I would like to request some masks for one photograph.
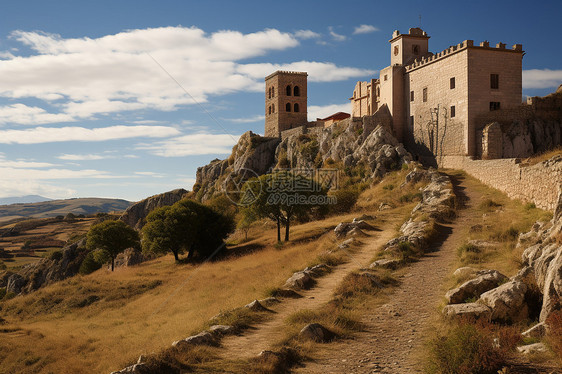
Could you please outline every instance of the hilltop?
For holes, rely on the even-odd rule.
[[[64,216],[69,213],[76,215],[88,215],[98,213],[107,213],[117,211],[123,211],[129,207],[132,203],[128,201],[119,199],[97,198],[72,198],[74,199],[54,200],[32,203],[4,205],[0,206],[0,223],[23,218],[44,218],[60,216]]]

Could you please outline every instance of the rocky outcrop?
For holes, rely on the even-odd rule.
[[[295,289],[309,289],[314,285],[314,281],[312,277],[308,273],[303,271],[299,271],[294,273],[285,283],[285,287]]]
[[[80,268],[80,266],[88,251],[85,247],[85,239],[62,249],[60,258],[56,259],[45,258],[31,264],[25,266],[16,273],[8,275],[5,281],[0,280],[0,287],[6,287],[8,292],[13,292],[14,294],[27,293],[31,292],[49,284],[66,279],[77,274]]]
[[[337,238],[341,238],[349,235],[353,235],[354,229],[356,234],[361,235],[362,230],[373,230],[376,228],[371,225],[363,220],[361,220],[354,218],[352,222],[342,222],[338,224],[334,230],[334,232]]]
[[[116,256],[114,263],[114,267],[126,267],[136,265],[141,263],[146,260],[146,256],[140,251],[136,249],[130,248],[124,251]]]
[[[336,164],[351,168],[355,167],[363,169],[364,179],[379,178],[391,170],[395,170],[405,163],[412,161],[412,157],[392,135],[387,127],[359,119],[343,121],[339,124],[326,128],[315,128],[305,133],[301,132],[286,136],[282,140],[278,138],[265,138],[251,132],[243,134],[233,149],[231,156],[226,160],[215,160],[205,166],[198,168],[194,188],[196,198],[203,201],[228,190],[230,181],[234,180],[238,185],[249,178],[266,173],[275,168],[317,168],[325,166],[332,167]]]
[[[491,312],[490,308],[482,304],[478,303],[466,303],[462,304],[456,304],[448,305],[444,308],[442,312],[445,317],[453,319],[473,319],[471,320],[483,319],[489,321],[491,317]]]
[[[447,292],[445,296],[449,304],[455,304],[462,303],[471,298],[477,298],[484,293],[497,287],[509,279],[507,277],[495,270],[486,270],[478,272],[479,276],[473,279],[467,281],[458,287]]]
[[[335,334],[318,323],[313,323],[305,326],[299,333],[299,338],[305,340],[311,340],[317,342],[327,342],[332,340],[335,336]]]
[[[134,204],[125,210],[125,211],[119,219],[136,229],[139,230],[144,226],[146,218],[150,212],[159,207],[172,205],[186,196],[188,191],[181,189],[177,189],[172,191],[152,196]]]
[[[202,345],[216,345],[216,337],[210,331],[204,331],[196,335],[188,337],[184,339],[173,342],[172,346],[180,347],[186,345],[195,345],[193,346]]]
[[[522,281],[511,281],[482,294],[480,297],[479,302],[488,306],[491,310],[491,317],[492,321],[513,323],[522,321],[528,317],[528,307],[525,301],[525,295],[527,291],[527,287]]]

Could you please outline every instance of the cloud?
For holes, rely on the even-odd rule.
[[[324,118],[338,112],[342,112],[351,113],[351,103],[345,104],[334,104],[322,106],[308,106],[308,117],[309,121],[313,121],[319,118]]]
[[[134,173],[135,175],[152,177],[157,178],[162,178],[165,176],[164,174],[147,171],[143,172],[136,172]]]
[[[329,27],[329,32],[332,37],[334,40],[339,42],[344,41],[348,38],[344,35],[338,34],[333,30],[333,27]]]
[[[43,109],[38,107],[32,107],[19,103],[0,107],[0,124],[12,123],[16,123],[24,125],[34,125],[75,121],[74,118],[70,115],[62,113],[49,113]]]
[[[562,70],[538,69],[532,69],[530,70],[523,70],[522,75],[523,82],[522,83],[524,89],[543,88],[555,88],[562,84]]]
[[[378,28],[371,25],[362,24],[362,25],[355,27],[353,34],[363,34],[375,32],[380,30]]]
[[[62,160],[79,161],[99,160],[111,158],[114,158],[115,156],[108,155],[90,154],[79,155],[75,154],[64,154],[57,157],[57,158]]]
[[[15,58],[15,54],[14,56],[11,52],[5,51],[0,51],[0,59],[10,59]]]
[[[9,197],[31,195],[38,195],[51,198],[70,198],[76,194],[75,190],[63,187],[52,185],[43,181],[38,181],[25,179],[16,181],[10,180],[0,180],[0,197]]]
[[[172,136],[180,134],[178,130],[172,127],[156,126],[109,126],[111,127],[89,129],[81,127],[72,127],[52,128],[38,127],[33,129],[21,130],[0,130],[0,144],[34,144],[71,141],[82,141],[86,142],[103,141],[140,137],[159,138]]]
[[[321,34],[315,32],[310,30],[298,30],[293,34],[296,38],[303,39],[311,39],[320,38],[321,36]]]
[[[298,71],[304,71],[308,72],[308,80],[312,82],[328,82],[345,80],[356,77],[371,76],[376,74],[377,70],[372,70],[349,67],[339,67],[333,63],[308,61],[300,61],[288,64],[274,64],[270,63],[248,64],[238,67],[238,71],[254,78],[263,77],[269,74],[273,71],[279,70]]]
[[[233,146],[238,142],[239,135],[199,133],[200,134],[191,134],[149,144],[138,144],[137,149],[149,151],[151,154],[164,157],[181,157],[195,155],[218,154],[230,154]]]
[[[248,123],[259,122],[265,120],[265,115],[257,115],[253,116],[244,118],[224,119],[224,120],[229,121],[235,123]]]
[[[0,168],[39,168],[52,167],[56,165],[50,163],[40,162],[25,160],[20,159],[15,161],[7,160],[3,154],[0,154]]]

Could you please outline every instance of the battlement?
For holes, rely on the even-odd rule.
[[[286,71],[279,70],[265,77],[265,79],[266,81],[271,78],[279,74],[288,74],[297,75],[308,76],[308,73],[306,72],[287,71]]]
[[[408,32],[408,34],[403,34],[398,30],[394,30],[393,34],[392,35],[392,39],[389,41],[391,42],[399,37],[404,36],[414,37],[429,38],[429,37],[425,31],[424,31],[420,28],[410,28]]]
[[[511,49],[507,49],[505,43],[497,43],[495,47],[490,47],[490,43],[486,41],[481,42],[479,46],[474,45],[474,40],[464,40],[464,41],[456,45],[448,47],[448,48],[438,53],[425,56],[417,59],[412,63],[405,66],[406,73],[408,72],[443,59],[449,56],[469,48],[482,49],[494,51],[500,51],[514,53],[523,53],[522,44],[514,44]]]

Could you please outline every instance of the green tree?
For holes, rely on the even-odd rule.
[[[203,256],[211,254],[224,246],[224,240],[234,227],[233,219],[220,213],[209,207],[188,199],[184,199],[171,206],[162,207],[155,210],[147,216],[147,222],[143,229],[143,246],[145,251],[160,253],[172,252],[176,261],[180,260],[179,255],[187,251],[189,260],[196,254]]]
[[[281,242],[281,224],[285,225],[285,241],[289,241],[291,220],[308,216],[313,209],[328,202],[327,195],[327,190],[318,183],[301,175],[284,171],[263,175],[258,178],[251,179],[243,186],[241,202],[248,202],[241,211],[242,217],[251,216],[269,218],[277,223],[277,239]]]
[[[89,250],[95,250],[96,260],[111,260],[111,269],[114,270],[114,261],[116,256],[128,248],[140,248],[140,243],[139,236],[137,232],[122,221],[116,220],[106,221],[93,225],[87,233],[87,238],[86,245]]]

